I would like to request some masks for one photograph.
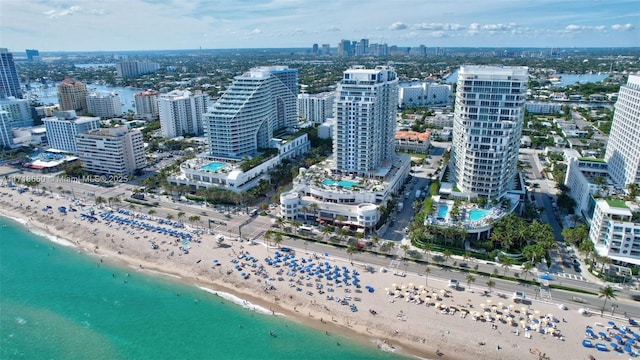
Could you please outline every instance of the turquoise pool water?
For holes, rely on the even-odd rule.
[[[470,221],[477,221],[481,219],[490,213],[490,211],[488,210],[476,209],[472,209],[471,211],[470,209],[468,216]]]
[[[212,162],[200,168],[202,170],[204,170],[214,172],[226,166],[226,164],[224,163],[216,162]]]
[[[344,180],[339,181],[335,181],[330,179],[325,179],[321,182],[325,185],[330,186],[336,185],[342,187],[348,188],[355,187],[359,187],[359,184],[355,182]]]
[[[445,218],[446,215],[448,211],[448,206],[446,205],[439,205],[437,212],[437,217],[440,218]]]

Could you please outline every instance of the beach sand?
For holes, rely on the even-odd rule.
[[[277,249],[269,247],[262,238],[255,243],[228,241],[218,244],[214,235],[195,235],[187,245],[176,237],[103,220],[92,222],[81,219],[81,211],[62,214],[57,211],[59,206],[76,207],[71,201],[48,192],[36,193],[28,191],[22,194],[6,187],[0,187],[0,212],[6,216],[23,220],[32,231],[40,231],[68,241],[80,250],[96,256],[96,262],[105,261],[143,272],[168,274],[181,281],[204,288],[231,294],[276,316],[282,316],[326,332],[328,336],[339,334],[366,341],[383,350],[421,358],[438,359],[540,359],[543,354],[550,359],[587,359],[591,354],[599,359],[618,355],[614,352],[602,353],[581,346],[587,324],[593,327],[595,332],[606,331],[595,323],[607,323],[599,316],[584,317],[573,304],[566,310],[559,309],[558,304],[534,301],[530,305],[514,304],[510,295],[494,291],[485,296],[482,286],[472,286],[472,291],[447,288],[447,282],[410,273],[405,277],[395,276],[391,273],[368,272],[363,264],[351,265],[347,259],[339,257],[345,252],[334,251],[338,256],[315,256],[297,248],[296,258],[310,260],[314,265],[346,267],[352,272],[356,269],[362,287],[346,286],[336,287],[334,283],[312,275],[309,280],[296,274],[295,281],[290,281],[286,266],[278,268],[268,265],[263,259],[274,256]],[[536,319],[546,322],[549,313],[559,321],[552,323],[563,338],[530,330],[527,338],[521,322]],[[357,306],[357,313],[334,299],[350,297],[349,303]],[[426,302],[407,301],[407,291],[419,295]],[[261,264],[267,277],[257,276],[256,271]],[[109,209],[93,206],[97,215]],[[503,320],[487,321],[488,315],[494,319],[499,314]],[[251,268],[251,257],[257,259],[255,268]],[[118,216],[133,219],[135,217],[115,212]],[[188,247],[188,254],[183,254],[179,247]],[[156,221],[137,219],[157,226]],[[321,284],[323,294],[318,293],[317,284]],[[241,275],[242,271],[250,275],[246,280]],[[476,312],[485,317],[473,319]],[[364,286],[371,286],[375,291],[369,292]],[[158,246],[155,250],[151,245],[151,240]],[[607,345],[609,341],[593,340]],[[241,271],[234,267],[244,264]],[[47,211],[41,210],[47,206],[52,207]],[[267,283],[276,289],[269,290]],[[282,275],[276,273],[284,268]]]

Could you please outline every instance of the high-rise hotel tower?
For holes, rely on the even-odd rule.
[[[333,146],[335,163],[338,171],[359,176],[369,176],[377,172],[380,168],[389,167],[395,152],[395,127],[398,102],[398,80],[395,72],[391,67],[381,66],[371,69],[366,69],[360,66],[356,66],[345,71],[336,91],[334,106],[335,125],[333,133]]]
[[[461,192],[493,200],[501,198],[508,190],[512,189],[517,170],[517,159],[523,123],[525,99],[528,81],[528,69],[523,67],[469,66],[459,68],[455,104],[453,138],[450,167],[452,177],[450,177]]]
[[[233,82],[221,97],[203,117],[205,137],[208,145],[208,155],[228,159],[240,159],[246,156],[256,156],[258,149],[269,148],[271,139],[278,130],[284,130],[293,128],[297,122],[298,71],[284,66],[254,67],[243,75],[235,77]]]
[[[609,175],[619,186],[624,187],[633,183],[640,185],[640,75],[629,75],[627,84],[621,87],[619,92],[618,99],[615,105],[615,110],[610,134],[605,155],[605,159],[608,164]]]

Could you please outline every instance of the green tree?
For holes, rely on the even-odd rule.
[[[275,234],[274,243],[278,248],[281,243],[282,243],[283,239],[282,234],[278,233]]]
[[[467,286],[470,291],[471,287],[471,283],[475,282],[476,278],[474,275],[470,274],[469,274],[466,276]]]
[[[453,254],[451,250],[447,249],[445,249],[442,253],[442,255],[445,261],[445,264],[448,264],[448,261],[452,258]]]
[[[615,292],[615,291],[611,286],[607,285],[607,286],[599,288],[598,295],[599,298],[604,298],[604,302],[601,311],[601,316],[604,311],[606,304],[609,299],[616,299]]]
[[[186,212],[180,211],[177,214],[177,216],[178,220],[182,221],[182,220],[186,214],[184,213]]]
[[[507,256],[503,256],[500,260],[500,264],[503,269],[503,276],[506,276],[506,273],[509,268],[513,265],[513,262],[511,258]]]
[[[353,255],[357,250],[357,248],[355,246],[351,245],[346,248],[347,255],[348,253],[349,260],[352,264],[353,262]]]
[[[492,280],[490,280],[486,282],[487,287],[489,288],[489,292],[491,292],[493,287],[495,286],[495,282]]]
[[[428,265],[427,265],[424,272],[425,272],[425,286],[428,286],[428,278],[429,274],[431,271],[431,270]]]
[[[526,281],[529,274],[532,274],[532,270],[534,267],[534,266],[531,262],[527,261],[522,264],[522,272],[525,276],[524,280]]]

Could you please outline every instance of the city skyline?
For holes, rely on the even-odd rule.
[[[401,1],[391,6],[383,0],[372,0],[365,3],[343,3],[333,0],[318,3],[306,0],[289,1],[277,0],[268,2],[260,0],[211,2],[203,1],[140,0],[99,2],[91,0],[70,2],[53,0],[30,2],[4,0],[0,5],[0,31],[3,35],[1,45],[13,52],[22,52],[29,47],[44,51],[116,51],[181,49],[278,48],[310,48],[314,44],[330,44],[334,49],[340,40],[368,38],[371,42],[402,46],[455,47],[622,47],[637,46],[640,42],[640,8],[635,0],[597,1],[559,1],[543,0],[533,1],[495,0],[476,2],[457,0],[433,4],[410,0]],[[80,39],[77,35],[80,28],[83,34]]]

